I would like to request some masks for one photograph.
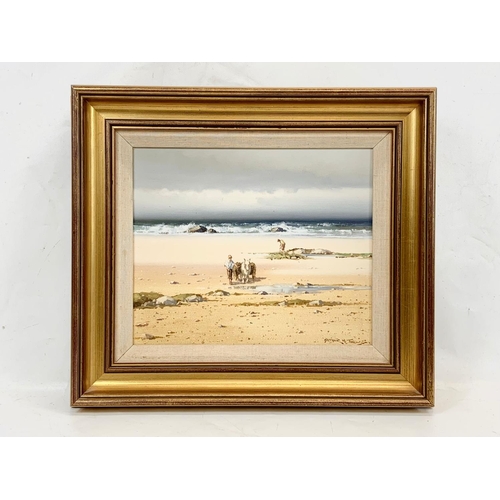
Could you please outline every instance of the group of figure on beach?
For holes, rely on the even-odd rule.
[[[237,262],[235,263],[232,258],[232,255],[228,255],[228,259],[224,265],[226,269],[229,283],[231,286],[233,283],[233,278],[238,280],[242,279],[245,284],[250,277],[255,281],[256,273],[256,265],[249,259],[244,259],[244,263]],[[279,244],[280,252],[285,252],[285,242],[281,239],[276,240]]]
[[[226,268],[228,280],[230,285],[233,285],[233,280],[237,280],[247,284],[250,280],[255,281],[256,275],[256,265],[249,259],[244,259],[243,262],[234,262],[231,255],[228,255],[228,259],[224,265]]]

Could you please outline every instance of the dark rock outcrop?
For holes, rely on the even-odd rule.
[[[190,233],[203,233],[207,232],[207,228],[204,226],[200,225],[196,225],[190,228],[189,228],[187,232]]]

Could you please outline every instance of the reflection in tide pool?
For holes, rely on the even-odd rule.
[[[307,293],[312,293],[333,290],[369,290],[372,288],[368,286],[358,286],[340,285],[336,286],[304,284],[304,285],[277,284],[275,285],[247,286],[236,285],[238,286],[232,288],[251,290],[255,290],[256,293],[264,292],[271,295],[276,294]]]

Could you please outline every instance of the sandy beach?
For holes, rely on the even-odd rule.
[[[371,340],[371,275],[372,259],[360,255],[352,257],[337,254],[366,254],[372,251],[370,238],[345,238],[297,236],[288,234],[205,234],[134,235],[134,293],[154,292],[177,299],[177,306],[134,306],[134,344],[237,344],[269,345],[300,344],[369,344]],[[229,284],[224,266],[229,253],[235,262],[242,262],[244,258],[251,258],[257,269],[255,282]],[[278,251],[277,237],[285,239],[287,250],[294,248],[321,249],[332,251],[335,255],[312,255],[302,259],[268,259],[269,254]],[[185,303],[186,296],[198,296],[199,302]]]

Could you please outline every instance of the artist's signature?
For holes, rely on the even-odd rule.
[[[337,343],[342,344],[355,344],[359,345],[368,344],[368,342],[366,341],[359,341],[352,339],[348,339],[328,338],[324,338],[324,343],[329,344]]]

